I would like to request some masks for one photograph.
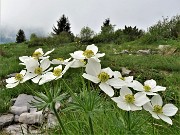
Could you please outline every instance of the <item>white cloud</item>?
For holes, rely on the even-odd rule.
[[[83,26],[88,26],[97,32],[100,31],[100,27],[106,18],[110,18],[112,24],[116,24],[116,28],[122,28],[126,25],[136,26],[140,28],[146,29],[149,26],[155,23],[164,16],[168,16],[170,17],[177,14],[180,14],[179,6],[180,4],[180,0],[1,0],[1,20],[2,25],[6,25],[17,28],[26,27],[39,27],[45,29],[49,34],[52,30],[53,25],[56,25],[56,21],[64,14],[68,17],[71,24],[72,31],[77,34]]]

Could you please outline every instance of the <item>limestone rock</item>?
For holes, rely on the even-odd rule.
[[[13,125],[11,125],[4,129],[5,131],[6,132],[12,135],[22,135],[27,134],[27,125],[25,124],[20,124],[22,125],[18,124],[17,125],[15,124]]]
[[[49,128],[53,128],[53,127],[58,125],[58,122],[56,117],[52,114],[48,114],[47,123],[47,127]]]
[[[172,47],[170,46],[172,45],[159,45],[158,48],[160,51],[164,51]]]
[[[25,124],[41,124],[43,121],[43,116],[42,111],[38,111],[38,112],[24,113],[21,114],[19,118],[19,122],[21,122]]]
[[[14,122],[19,122],[19,115],[15,115],[14,120]]]
[[[128,69],[124,67],[120,68],[122,69],[122,75],[129,75],[131,71],[131,70]]]
[[[5,126],[9,125],[13,122],[14,118],[14,115],[12,114],[6,114],[8,115],[4,115],[0,116],[0,129],[4,127]]]
[[[20,115],[25,112],[29,112],[27,111],[29,110],[27,106],[19,106],[21,107],[17,106],[13,106],[11,107],[10,108],[10,112],[16,115]]]
[[[137,54],[145,54],[143,55],[151,54],[151,50],[149,49],[147,50],[139,50],[138,49]]]

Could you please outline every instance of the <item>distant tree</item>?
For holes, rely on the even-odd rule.
[[[114,25],[110,24],[110,20],[108,17],[106,20],[105,18],[105,22],[104,20],[102,27],[101,25],[101,33],[103,34],[107,34],[115,32],[114,31]]]
[[[62,32],[69,32],[67,33],[71,34],[70,27],[71,29],[69,21],[67,17],[65,17],[64,13],[61,18],[57,21],[57,27],[53,26],[53,33],[54,35],[58,35]]]
[[[33,32],[30,36],[30,41],[34,40],[38,38],[36,34],[34,33]]]
[[[80,37],[82,41],[88,41],[88,40],[92,39],[92,38],[94,35],[94,31],[90,28],[87,26],[85,27],[83,27],[80,32]]]
[[[16,37],[16,41],[17,43],[21,43],[25,41],[26,41],[26,39],[24,31],[20,29],[17,34]]]

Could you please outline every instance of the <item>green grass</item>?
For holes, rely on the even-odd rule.
[[[136,41],[125,43],[121,45],[109,44],[98,44],[99,50],[100,52],[104,52],[106,53],[105,57],[101,58],[102,68],[108,67],[120,71],[121,67],[126,67],[131,70],[132,70],[131,75],[133,75],[135,79],[143,83],[146,79],[153,79],[157,81],[158,85],[161,85],[167,87],[167,91],[159,93],[163,96],[164,103],[174,103],[179,109],[180,103],[180,45],[180,41],[170,40],[166,41],[160,41],[156,43],[149,45],[144,45],[139,42],[141,41]],[[132,129],[129,133],[127,126],[126,119],[124,119],[125,112],[121,110],[107,97],[101,92],[97,93],[95,91],[94,96],[100,97],[100,101],[98,111],[92,112],[92,118],[94,129],[95,134],[102,135],[132,134],[144,134],[151,135],[153,130],[151,125],[152,121],[150,114],[144,111],[138,111],[132,113],[131,124]],[[19,72],[23,68],[19,64],[19,57],[24,55],[28,56],[33,54],[34,50],[41,47],[36,47],[28,48],[27,44],[8,44],[0,45],[0,51],[2,51],[2,57],[0,54],[0,113],[6,113],[10,105],[10,99],[18,96],[18,94],[23,93],[31,94],[31,93],[26,85],[22,85],[12,89],[6,89],[5,86],[4,79],[6,79],[8,74]],[[74,134],[78,135],[83,134],[90,134],[87,116],[85,112],[81,110],[73,110],[62,112],[60,115],[69,134]],[[150,49],[156,51],[159,44],[169,44],[178,49],[174,54],[170,55],[155,54],[149,55],[140,55],[134,54],[130,55],[126,54],[114,54],[114,48],[119,52],[126,49],[135,52],[140,49]],[[180,110],[172,119],[174,124],[171,126],[160,120],[155,120],[156,125],[155,128],[155,134],[171,134],[178,135],[180,130]],[[68,58],[70,57],[69,53],[71,53],[79,49],[84,50],[86,46],[77,47],[74,43],[56,46],[41,46],[45,52],[55,47],[55,51],[51,54],[51,58],[57,58],[59,57]],[[82,69],[71,69],[65,74],[64,78],[74,92],[82,94],[83,93],[82,84],[80,76],[82,75]],[[28,84],[33,88],[41,91],[42,88],[29,82]],[[57,127],[57,130],[48,130],[49,134],[58,134],[59,131]],[[81,99],[87,101],[88,96],[86,96]],[[98,88],[98,85],[91,84],[93,87]],[[66,87],[63,85],[63,91],[66,91]],[[63,107],[70,106],[68,105],[64,104]],[[100,91],[99,89],[96,91]]]

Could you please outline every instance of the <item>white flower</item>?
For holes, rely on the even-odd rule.
[[[132,86],[133,76],[123,77],[122,76],[120,72],[118,71],[114,71],[113,76],[115,77],[110,80],[111,84],[111,86],[112,86],[117,89],[119,89],[123,87],[124,86],[131,87]]]
[[[42,77],[42,75],[51,70],[53,68],[49,68],[50,66],[50,60],[48,59],[44,59],[39,62],[35,59],[34,58],[30,58],[32,59],[27,59],[29,60],[25,61],[24,65],[25,64],[27,71],[27,75],[26,73],[27,78],[31,79],[32,77],[32,81],[35,83],[38,83],[39,81]]]
[[[143,85],[139,82],[135,80],[133,82],[132,86],[134,90],[140,91],[148,95],[157,95],[156,92],[161,91],[165,91],[166,89],[166,87],[158,86],[156,85],[156,81],[152,79],[150,80],[148,80],[144,82],[144,85]]]
[[[25,62],[28,61],[28,60],[33,58],[36,59],[36,60],[49,58],[49,56],[46,56],[55,50],[53,49],[51,50],[46,52],[44,55],[44,53],[42,49],[43,48],[38,48],[40,49],[36,49],[32,55],[33,56],[23,56],[19,57],[19,59],[22,63],[19,64],[24,65],[25,65]]]
[[[114,95],[114,91],[111,87],[108,81],[109,81],[113,74],[113,72],[109,67],[104,69],[101,69],[101,64],[93,59],[89,59],[89,61],[87,65],[86,66],[86,73],[83,74],[83,77],[95,83],[100,83],[99,86],[101,90],[105,92],[105,93],[111,97]]]
[[[141,110],[142,108],[141,106],[148,102],[149,102],[149,100],[147,96],[143,93],[139,92],[134,95],[133,94],[131,90],[127,87],[123,86],[120,91],[120,95],[121,96],[117,97],[110,98],[117,103],[117,106],[123,110],[130,111],[130,110],[132,111]]]
[[[55,58],[57,59],[53,59],[51,63],[54,64],[58,64],[58,65],[62,64],[63,65],[67,65],[69,62],[71,58],[65,59],[65,60],[62,58]]]
[[[167,104],[163,106],[162,107],[163,103],[162,99],[160,95],[156,95],[152,97],[151,102],[146,103],[143,107],[146,111],[148,111],[153,115],[151,116],[157,119],[161,119],[166,122],[172,125],[172,120],[167,116],[173,116],[177,113],[178,109],[177,107],[172,104]]]
[[[69,62],[69,66],[72,68],[74,68],[85,67],[86,63],[86,61],[84,60],[73,59],[73,60]]]
[[[6,83],[7,83],[6,87],[9,88],[11,88],[16,87],[19,83],[23,83],[27,80],[25,78],[26,70],[22,70],[21,72],[16,74],[15,77],[13,77],[6,79]]]
[[[82,60],[92,58],[96,60],[98,62],[100,62],[99,58],[104,56],[106,54],[104,53],[98,53],[98,47],[93,44],[91,45],[89,45],[87,46],[85,51],[80,51],[82,50],[78,51],[73,52],[75,53],[70,53],[71,57],[75,59]]]

